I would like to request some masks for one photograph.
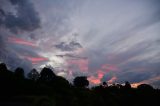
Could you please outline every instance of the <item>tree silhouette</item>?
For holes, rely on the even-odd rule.
[[[76,87],[87,87],[89,85],[89,81],[88,81],[86,76],[78,76],[80,77],[76,77],[73,82]]]
[[[56,76],[54,82],[56,86],[65,88],[70,86],[69,81],[64,78],[60,76]]]
[[[131,86],[129,82],[127,80],[125,83],[125,87],[124,85],[125,89],[131,89]]]
[[[2,63],[0,65],[0,82],[5,83],[6,82],[10,82],[12,80],[13,76],[13,72],[9,71],[7,68],[6,64]]]
[[[2,78],[6,75],[7,71],[7,68],[5,64],[3,63],[1,63],[0,66],[0,77]]]
[[[32,69],[28,74],[28,78],[34,81],[38,80],[40,76],[40,75],[36,69]]]
[[[8,71],[7,70],[7,68],[5,63],[0,63],[0,72]]]
[[[56,76],[50,68],[48,68],[44,67],[40,73],[40,80],[43,81],[47,81],[45,82],[52,81],[53,80],[55,76]]]
[[[22,68],[18,67],[15,71],[14,74],[17,79],[24,79],[24,70]]]
[[[146,84],[142,84],[137,87],[139,90],[153,90],[153,87],[150,85]]]
[[[22,68],[18,68],[13,72],[7,69],[6,65],[2,62],[0,65],[0,106],[14,106],[23,106],[21,105],[30,106],[55,106],[53,105],[60,106],[65,106],[63,105],[72,106],[99,106],[97,105],[104,106],[159,106],[160,91],[159,89],[155,89],[150,85],[146,84],[142,84],[137,87],[139,88],[131,88],[131,86],[129,82],[125,82],[124,86],[120,84],[107,85],[107,84],[108,83],[104,82],[100,85],[96,86],[91,89],[86,89],[86,88],[89,84],[87,77],[83,76],[79,76],[74,79],[73,83],[74,85],[70,84],[69,81],[64,78],[60,76],[56,76],[53,71],[49,68],[43,68],[39,75],[36,69],[32,69],[28,74],[28,78],[32,80],[25,79],[24,75],[24,71]]]
[[[104,87],[108,87],[108,86],[107,82],[103,82],[102,85]]]

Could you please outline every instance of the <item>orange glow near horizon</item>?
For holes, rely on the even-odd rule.
[[[95,76],[91,76],[87,78],[88,81],[94,84],[96,84],[96,85],[101,83],[101,80],[95,77]]]
[[[110,84],[114,83],[117,79],[117,77],[115,76],[113,77],[108,81],[107,80],[108,84]]]
[[[135,83],[131,84],[132,89],[133,88],[136,88],[141,84],[143,83]]]
[[[88,77],[88,80],[92,83],[98,85],[96,84],[100,84],[103,77],[105,73],[100,70],[98,70],[97,73],[97,77],[93,76]]]
[[[93,76],[90,76],[88,79],[91,83],[96,84],[100,84],[102,79],[105,74],[106,73],[110,71],[115,71],[119,70],[117,66],[110,64],[104,64],[99,68],[101,69],[97,70],[97,77]],[[115,77],[114,75],[110,80],[106,81],[110,84],[114,83],[117,79],[116,75]]]
[[[144,80],[140,82],[133,83],[130,85],[134,88],[138,88],[136,87],[142,84],[150,84],[156,81],[160,80],[160,76],[157,76],[146,80]]]

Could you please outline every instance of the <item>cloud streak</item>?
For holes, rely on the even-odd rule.
[[[27,41],[23,39],[14,37],[9,37],[8,40],[9,42],[23,45],[34,47],[36,47],[36,44],[32,43],[34,42]]]

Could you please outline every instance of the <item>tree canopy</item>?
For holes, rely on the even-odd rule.
[[[126,81],[125,85],[117,84],[113,84],[109,86],[106,82],[103,82],[102,84],[94,86],[91,88],[87,87],[89,86],[89,81],[88,81],[86,76],[78,76],[73,80],[73,84],[64,78],[60,76],[57,76],[52,69],[45,67],[39,73],[36,69],[32,69],[27,75],[27,77],[25,77],[24,71],[23,69],[19,67],[14,71],[10,71],[4,63],[1,63],[0,66],[0,101],[0,106],[23,106],[21,105],[28,106],[66,106],[64,105],[71,106],[125,106],[159,106],[160,91],[159,89],[155,89],[150,85],[146,84],[142,84],[140,85],[136,88],[132,88],[130,83]]]

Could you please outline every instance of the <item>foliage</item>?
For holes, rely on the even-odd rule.
[[[21,68],[17,68],[14,72],[9,70],[8,69],[4,63],[1,63],[0,66],[0,106],[10,106],[14,105],[19,106],[25,105],[23,106],[80,106],[159,106],[160,91],[159,89],[155,89],[150,85],[146,84],[142,84],[140,85],[136,88],[131,88],[130,82],[126,82],[124,86],[120,84],[113,84],[112,86],[108,86],[106,82],[102,83],[102,85],[96,86],[90,89],[86,87],[90,84],[89,83],[86,76],[79,76],[75,78],[73,82],[74,83],[73,85],[68,82],[65,78],[58,76],[50,69],[45,67],[41,70],[40,75],[35,69],[31,70],[28,74],[28,78],[25,78],[24,74],[24,70]]]
[[[74,86],[79,87],[87,87],[89,84],[89,80],[88,82],[87,77],[83,76],[78,76],[80,77],[76,77],[73,82],[74,82]]]

